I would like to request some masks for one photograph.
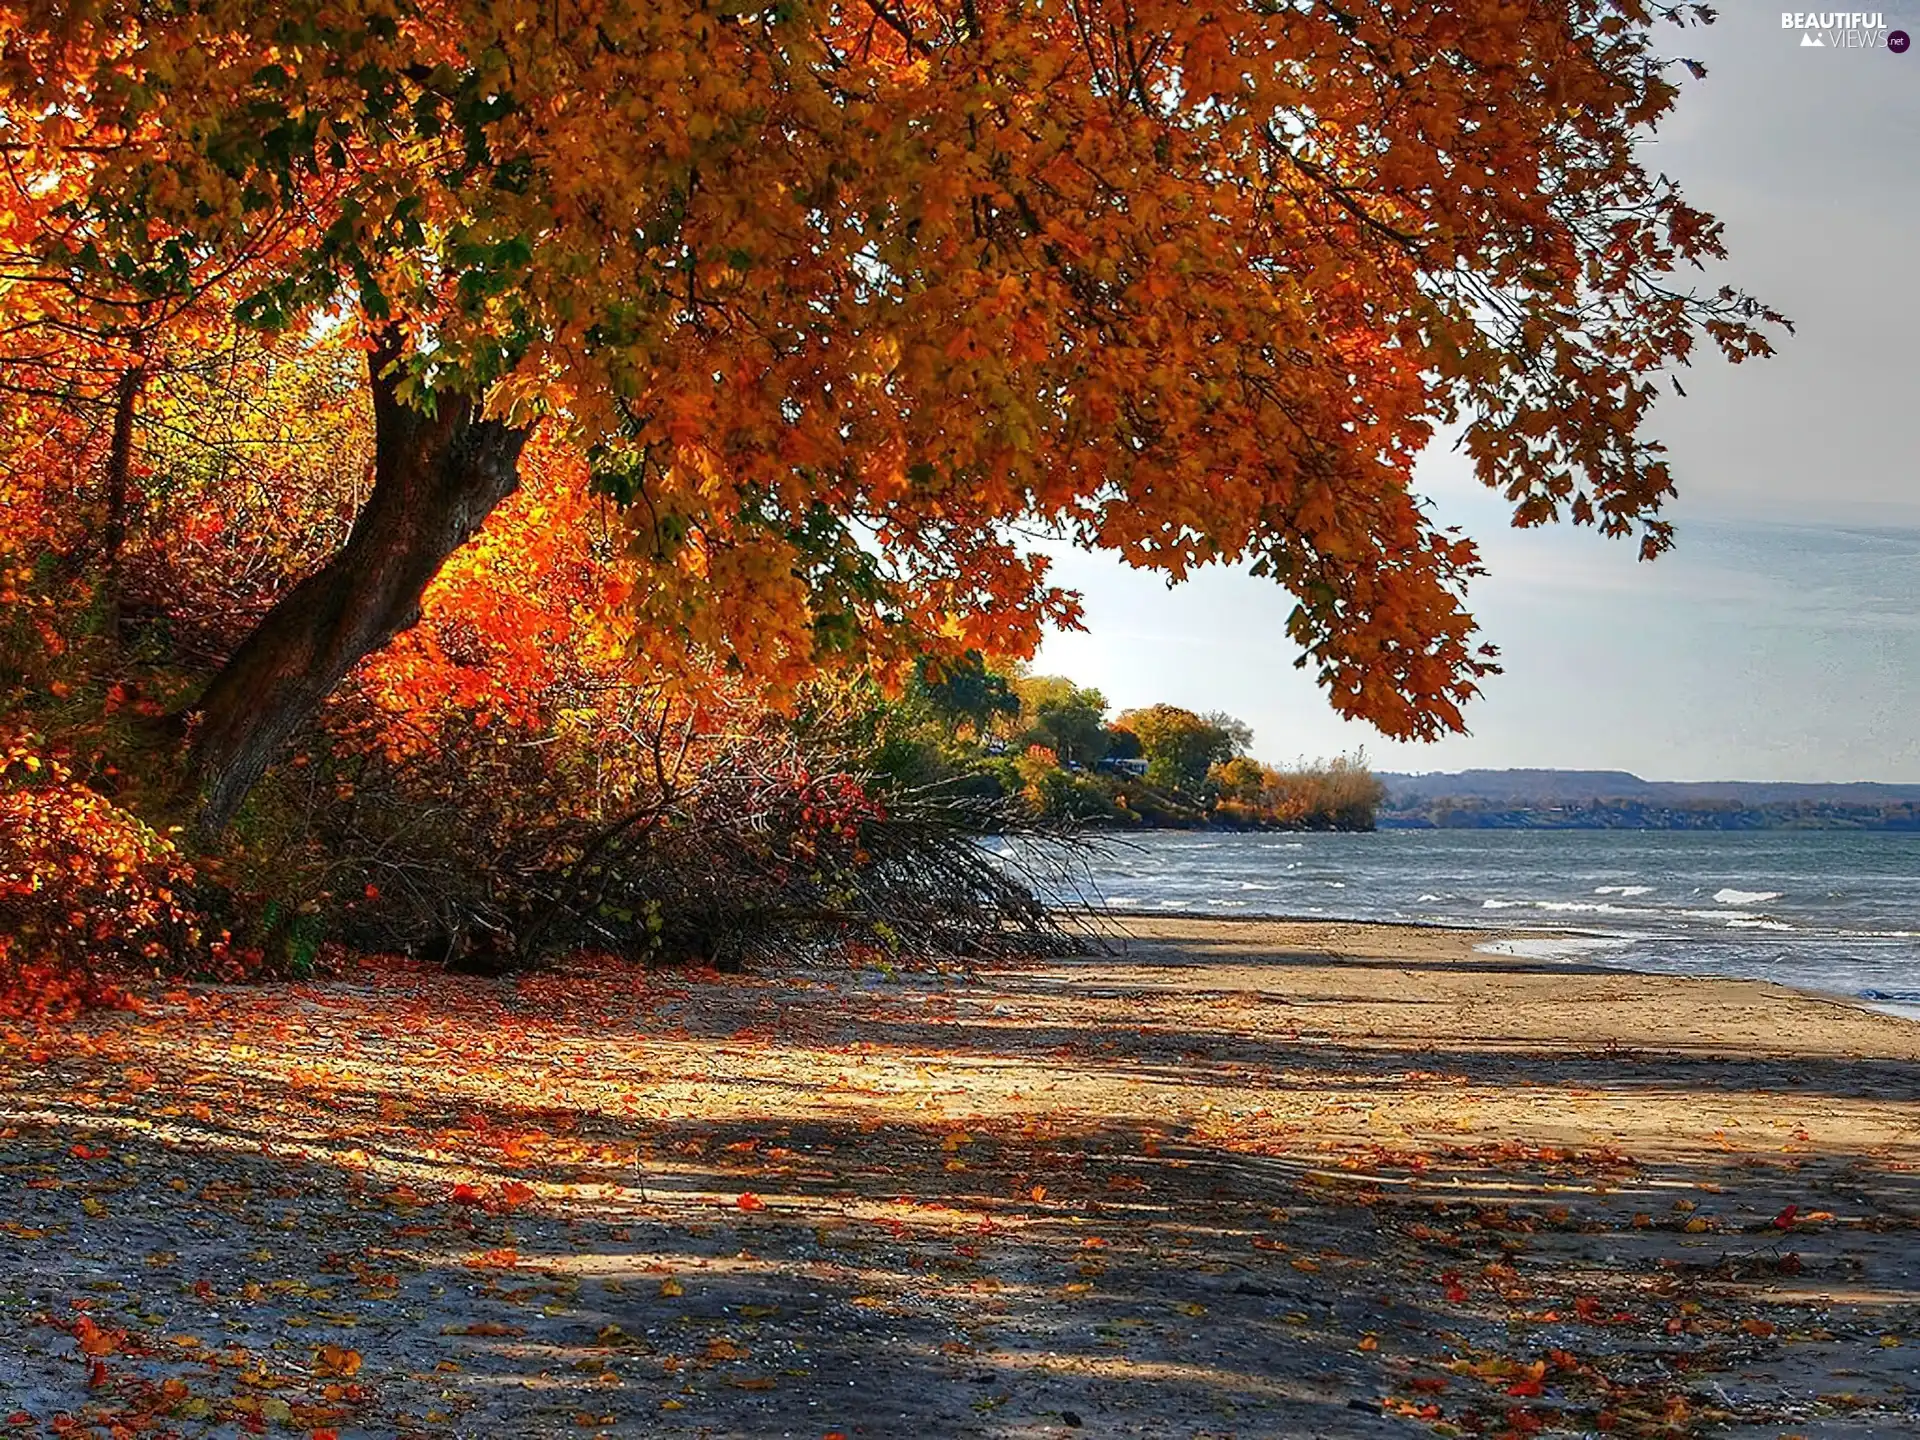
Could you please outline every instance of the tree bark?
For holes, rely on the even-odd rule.
[[[112,433],[105,478],[105,520],[103,536],[103,567],[101,603],[101,633],[110,640],[117,639],[120,625],[122,554],[127,534],[128,494],[130,488],[134,424],[145,375],[144,365],[134,364],[123,373],[115,388]]]
[[[191,729],[190,768],[201,793],[200,828],[208,836],[222,829],[266,770],[355,664],[419,620],[421,594],[446,561],[518,485],[518,460],[529,430],[486,418],[473,397],[442,393],[432,415],[404,404],[396,395],[397,376],[386,373],[400,355],[396,339],[378,345],[369,357],[375,426],[374,486],[342,549],[273,607],[214,677],[187,716]]]

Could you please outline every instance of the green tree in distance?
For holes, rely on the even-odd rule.
[[[1174,705],[1160,704],[1124,713],[1117,723],[1137,736],[1148,764],[1147,778],[1155,784],[1196,793],[1205,782],[1211,768],[1233,756],[1241,744],[1251,740],[1251,730],[1229,717],[1208,717]]]

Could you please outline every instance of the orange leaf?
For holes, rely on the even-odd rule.
[[[315,1350],[314,1361],[316,1372],[324,1376],[351,1379],[360,1369],[364,1359],[357,1350],[339,1346],[325,1345]]]
[[[534,1200],[537,1193],[533,1187],[518,1181],[510,1181],[503,1186],[500,1193],[501,1204],[508,1208],[516,1208]]]

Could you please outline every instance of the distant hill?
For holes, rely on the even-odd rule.
[[[1693,828],[1716,829],[1803,828],[1920,829],[1920,784],[1705,781],[1649,781],[1625,771],[1513,769],[1434,774],[1379,773],[1389,793],[1378,815],[1381,826],[1433,826],[1451,828]]]

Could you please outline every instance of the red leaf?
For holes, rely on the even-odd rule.
[[[537,1193],[532,1186],[518,1181],[509,1181],[501,1188],[500,1201],[505,1208],[516,1208],[532,1201]]]

